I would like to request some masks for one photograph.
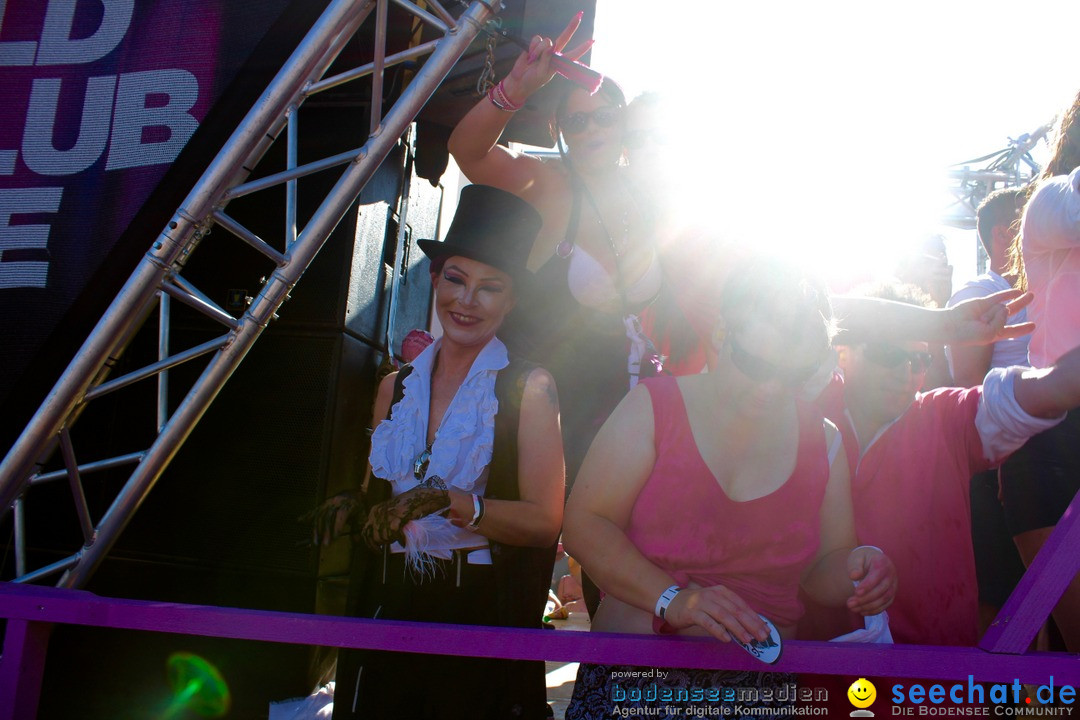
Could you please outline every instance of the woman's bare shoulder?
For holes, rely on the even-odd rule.
[[[541,401],[546,401],[558,409],[558,393],[554,377],[545,368],[537,366],[531,369],[526,379],[522,399],[523,404]]]

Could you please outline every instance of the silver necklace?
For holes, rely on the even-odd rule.
[[[415,478],[420,481],[424,481],[430,462],[430,458],[434,440],[428,443],[423,451],[415,459],[413,465],[413,473]]]

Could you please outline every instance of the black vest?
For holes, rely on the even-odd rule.
[[[495,624],[502,626],[533,628],[540,627],[551,583],[557,543],[546,547],[530,547],[516,546],[489,540],[493,566],[496,575]],[[519,500],[517,437],[522,399],[526,381],[536,365],[512,356],[508,366],[498,372],[494,386],[499,410],[495,416],[493,450],[484,498],[513,501]],[[365,499],[370,506],[391,497],[391,483],[371,476]],[[366,561],[370,554],[363,544],[355,544],[353,581],[361,579],[372,563]],[[396,376],[391,409],[403,396],[403,381],[413,369],[407,364]],[[356,555],[367,556],[357,563]],[[365,583],[361,582],[353,588],[365,587]],[[359,568],[361,577],[356,576]]]

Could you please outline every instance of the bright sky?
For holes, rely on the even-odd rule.
[[[888,3],[881,0],[802,2],[787,0],[598,0],[592,65],[620,82],[629,98],[649,89],[686,104],[675,124],[697,142],[688,173],[697,178],[700,197],[687,201],[687,212],[697,212],[748,241],[779,244],[823,267],[841,258],[881,268],[902,240],[940,229],[939,218],[951,201],[946,167],[1005,148],[1009,140],[1049,122],[1080,89],[1080,0],[943,0]],[[975,274],[975,232],[952,230],[949,245],[955,284]],[[1046,158],[1045,142],[1035,152],[1037,161]]]

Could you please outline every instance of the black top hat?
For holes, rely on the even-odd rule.
[[[487,264],[508,274],[517,282],[528,283],[532,276],[525,265],[542,224],[540,213],[532,205],[513,194],[493,187],[481,185],[470,185],[463,188],[455,214],[443,242],[430,239],[418,240],[419,247],[431,259],[457,255]]]

